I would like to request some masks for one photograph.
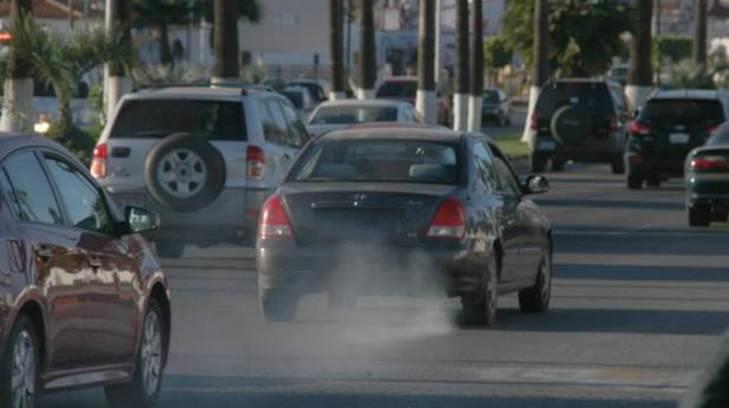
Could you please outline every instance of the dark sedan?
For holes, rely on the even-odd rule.
[[[523,312],[544,312],[548,307],[551,289],[552,240],[550,223],[527,195],[548,190],[547,180],[540,176],[531,176],[520,182],[504,155],[485,136],[478,134],[460,134],[442,128],[368,127],[332,132],[311,142],[299,157],[284,183],[265,203],[259,220],[257,258],[260,306],[267,321],[285,321],[294,319],[298,301],[305,293],[328,292],[331,306],[353,306],[358,295],[374,292],[380,294],[411,292],[424,287],[462,299],[464,321],[472,324],[493,324],[497,315],[497,295],[518,290],[520,306]]]
[[[0,134],[0,240],[4,243],[0,248],[0,408],[33,408],[39,393],[88,386],[105,386],[107,401],[114,407],[151,407],[159,397],[163,371],[166,363],[170,329],[170,304],[166,280],[148,243],[137,233],[156,228],[158,221],[157,215],[140,208],[128,208],[121,214],[79,161],[64,148],[43,138],[25,135]]]
[[[729,123],[725,123],[714,132],[705,145],[692,151],[687,157],[685,166],[687,193],[687,209],[690,226],[701,227],[709,226],[711,222],[726,222],[729,217]]]

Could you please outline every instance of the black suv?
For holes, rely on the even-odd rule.
[[[670,90],[655,92],[648,100],[642,110],[637,113],[636,118],[630,125],[630,136],[626,154],[627,176],[627,185],[629,189],[641,189],[644,183],[652,187],[658,187],[662,179],[682,176],[686,157],[692,149],[704,145],[712,132],[729,117],[727,109],[727,95],[721,91],[699,90]]]
[[[625,143],[627,136],[626,123],[629,117],[622,91],[618,83],[607,80],[589,79],[562,79],[550,81],[543,86],[531,118],[530,158],[531,170],[535,172],[541,172],[545,170],[547,162],[551,160],[552,171],[561,171],[568,160],[610,163],[614,174],[621,174],[625,171],[623,159]]]

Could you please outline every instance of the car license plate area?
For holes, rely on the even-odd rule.
[[[386,241],[392,239],[398,231],[402,211],[386,209],[378,209],[336,208],[328,209],[324,208],[314,210],[315,226],[314,231],[319,240],[330,241]]]
[[[690,135],[686,133],[671,133],[669,136],[669,142],[673,144],[686,144],[688,143],[690,139]]]
[[[544,151],[551,151],[555,150],[556,146],[556,142],[553,140],[539,140],[537,144],[537,150]]]

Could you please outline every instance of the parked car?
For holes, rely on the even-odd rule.
[[[501,151],[483,135],[457,133],[447,129],[420,126],[363,126],[329,133],[312,141],[302,153],[282,186],[264,203],[259,224],[257,247],[257,264],[260,306],[267,321],[286,321],[294,318],[300,297],[307,293],[328,292],[331,307],[354,306],[357,296],[381,284],[385,295],[402,283],[408,291],[415,288],[417,282],[434,280],[445,295],[461,298],[465,322],[493,325],[496,318],[498,294],[518,291],[521,310],[525,312],[544,312],[548,307],[551,287],[552,245],[550,222],[527,195],[545,192],[549,183],[540,175],[520,180]]]
[[[290,86],[279,92],[283,95],[290,101],[299,114],[301,121],[306,122],[316,106],[314,99],[307,88],[296,86]]]
[[[726,222],[729,217],[729,123],[725,123],[718,128],[709,139],[705,146],[695,149],[688,155],[685,164],[685,174],[687,190],[687,211],[690,226],[701,227],[709,226],[711,222]]]
[[[642,110],[638,112],[635,119],[630,125],[630,137],[626,153],[627,177],[627,188],[632,189],[641,189],[644,183],[652,187],[658,187],[663,179],[674,177],[683,177],[686,157],[692,149],[704,145],[712,132],[729,117],[729,113],[726,93],[719,91],[697,90],[663,90],[657,92],[647,100]]]
[[[42,137],[2,133],[0,139],[0,203],[1,234],[4,245],[0,246],[3,282],[0,290],[0,406],[33,408],[39,393],[90,386],[104,386],[107,399],[113,407],[152,407],[159,397],[162,378],[168,355],[171,322],[169,294],[166,279],[149,245],[138,233],[156,228],[159,221],[154,213],[141,208],[129,207],[122,213],[76,158],[61,146]]]
[[[530,163],[532,172],[543,172],[550,160],[552,171],[561,171],[567,161],[606,162],[610,164],[613,173],[618,174],[624,173],[625,168],[623,159],[627,137],[627,125],[629,118],[622,90],[618,84],[612,81],[593,79],[574,78],[548,81],[542,88],[533,113],[530,119]]]
[[[484,125],[488,123],[494,123],[498,126],[508,126],[511,124],[512,104],[511,100],[504,91],[496,88],[488,88],[483,91],[482,116],[482,122]]]
[[[181,257],[186,244],[207,245],[224,242],[240,244],[252,241],[259,209],[265,198],[280,184],[299,150],[308,141],[308,135],[294,108],[286,98],[278,94],[229,88],[168,88],[125,95],[110,119],[96,147],[91,167],[92,173],[120,204],[149,207],[159,213],[163,227],[147,236],[156,243],[159,254],[164,257]]]
[[[414,107],[416,103],[417,85],[417,77],[403,76],[397,76],[384,79],[379,85],[375,92],[376,99],[385,99],[402,101],[410,103]],[[450,102],[446,96],[438,94],[438,124],[447,125],[450,120]]]
[[[322,81],[314,79],[297,79],[299,80],[292,81],[287,84],[287,86],[292,86],[303,87],[309,90],[309,94],[310,93],[314,100],[315,104],[318,104],[327,100],[328,98],[328,93]]]
[[[335,130],[343,129],[356,124],[375,122],[390,122],[413,123],[421,122],[419,115],[410,103],[385,100],[341,100],[323,103],[311,114],[307,128],[310,135],[317,136]]]

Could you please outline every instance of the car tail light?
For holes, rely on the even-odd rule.
[[[97,179],[102,179],[107,177],[107,170],[108,148],[108,144],[103,143],[96,146],[94,150],[90,170],[91,175]]]
[[[430,237],[441,238],[461,238],[464,236],[466,219],[464,208],[460,201],[454,198],[449,198],[440,205],[432,221],[427,235]]]
[[[258,239],[286,239],[293,238],[293,230],[287,214],[284,208],[282,200],[279,195],[273,195],[266,200],[263,205],[261,210],[258,229]]]
[[[255,146],[247,146],[246,158],[248,178],[255,179],[261,179],[264,177],[265,161],[265,154],[262,148]]]
[[[629,131],[632,135],[639,136],[644,136],[650,134],[652,130],[650,126],[645,123],[638,121],[631,122],[629,127]]]
[[[539,112],[534,112],[531,117],[530,120],[530,129],[534,131],[537,131],[539,126],[539,121],[541,118],[541,116]]]
[[[719,170],[728,169],[729,165],[726,158],[722,156],[704,156],[702,157],[698,157],[693,159],[690,164],[692,169],[697,170]]]

